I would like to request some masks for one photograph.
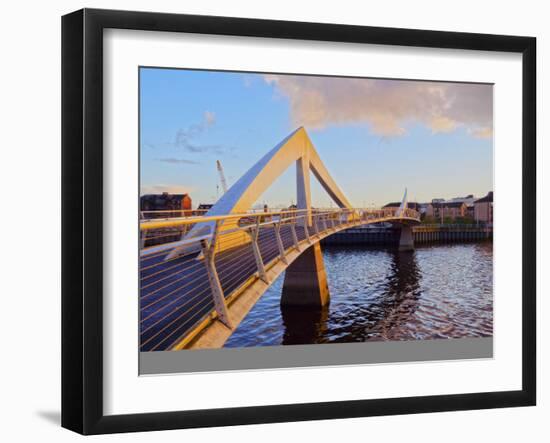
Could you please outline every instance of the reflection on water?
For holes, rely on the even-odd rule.
[[[308,309],[301,307],[289,307],[281,308],[283,331],[282,344],[286,345],[319,343],[321,338],[326,331],[326,327],[329,314],[329,306],[318,309]]]
[[[329,246],[324,248],[324,257],[331,296],[330,306],[320,309],[281,308],[279,304],[283,280],[282,275],[264,295],[226,343],[225,347],[234,347],[303,344],[337,342],[360,342],[372,340],[402,340],[491,336],[493,327],[492,304],[492,243],[471,243],[420,247],[413,252]]]

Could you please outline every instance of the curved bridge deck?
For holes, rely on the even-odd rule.
[[[217,275],[228,314],[234,329],[273,280],[304,250],[312,244],[336,232],[355,226],[383,222],[406,224],[418,222],[418,214],[408,209],[399,214],[393,209],[369,211],[344,209],[305,214],[300,211],[289,213],[250,214],[245,217],[248,224],[225,231],[216,224],[215,233],[155,247],[143,249],[140,258],[140,351],[172,350],[193,347],[208,347],[208,343],[200,343],[200,338],[208,328],[215,327],[222,331],[221,345],[231,334],[232,330],[217,320],[219,313],[215,303],[215,291],[209,278],[207,260],[202,252],[214,241],[215,253],[212,262]],[[205,224],[208,217],[142,222],[141,226],[142,232],[184,226]],[[169,256],[177,248],[181,248],[182,243],[193,246],[181,255]],[[312,224],[306,229],[302,226],[309,217]],[[226,221],[234,216],[212,218]],[[245,237],[235,237],[235,233],[245,234]]]

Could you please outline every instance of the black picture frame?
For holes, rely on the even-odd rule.
[[[432,31],[207,16],[83,9],[64,16],[62,20],[62,426],[83,434],[94,434],[309,420],[523,406],[535,405],[536,401],[536,38],[527,37]],[[522,116],[523,197],[522,218],[522,390],[478,393],[264,406],[106,416],[103,411],[102,271],[103,263],[103,183],[103,121],[103,30],[109,28],[291,39],[510,52],[522,54],[523,79]]]

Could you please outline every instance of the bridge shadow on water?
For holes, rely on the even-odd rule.
[[[292,345],[318,343],[322,341],[323,334],[327,329],[327,323],[329,316],[329,306],[318,309],[298,307],[281,307],[281,313],[283,328],[284,329],[282,341],[282,345]]]
[[[338,279],[350,279],[349,273],[354,271],[347,270],[347,276],[327,274],[332,294],[331,304],[321,309],[310,309],[290,307],[281,307],[282,326],[284,330],[281,344],[286,345],[327,343],[332,342],[360,342],[375,340],[399,339],[400,325],[410,321],[417,308],[420,295],[420,282],[421,276],[415,252],[400,252],[394,249],[378,250],[385,263],[384,275],[372,282],[365,282],[362,290],[346,294],[345,286]],[[332,246],[324,250],[327,261],[338,260],[339,254],[364,254],[365,248],[336,247]]]

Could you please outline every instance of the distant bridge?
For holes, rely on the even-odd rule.
[[[419,213],[407,207],[407,192],[398,208],[370,209],[354,209],[329,174],[303,128],[299,128],[270,151],[236,182],[204,216],[145,219],[139,223],[144,245],[146,239],[183,232],[180,240],[142,248],[140,255],[140,351],[220,348],[254,305],[281,273],[286,271],[281,300],[282,305],[319,307],[327,304],[330,298],[320,245],[322,239],[337,232],[357,226],[385,222],[401,227],[400,250],[413,249],[412,226],[419,223]],[[271,212],[251,212],[250,208],[270,185],[294,162],[297,170],[297,209]],[[311,170],[339,208],[335,209],[311,209],[309,174]]]

